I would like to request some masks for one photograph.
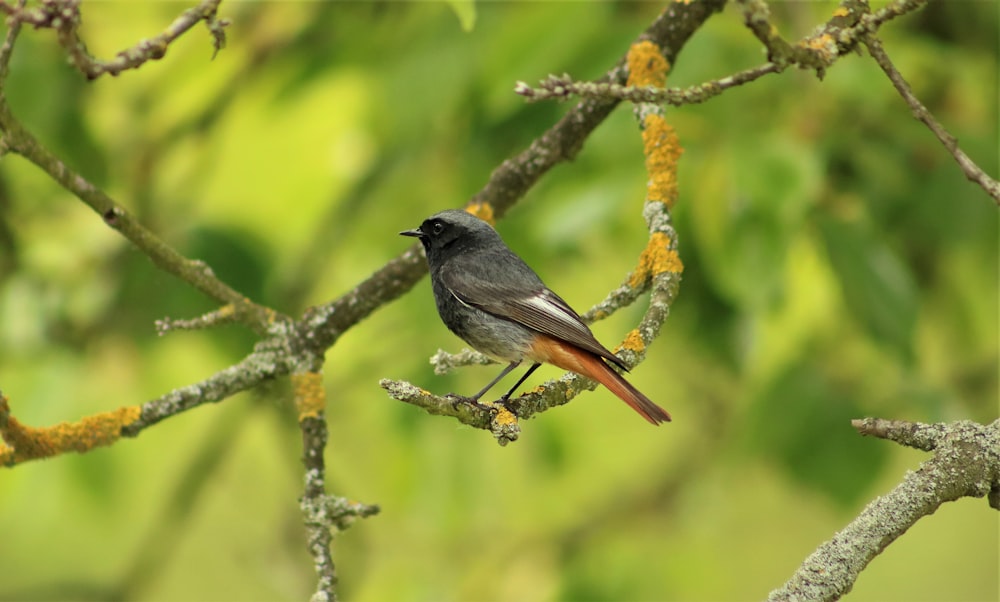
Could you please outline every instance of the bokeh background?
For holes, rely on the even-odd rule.
[[[463,347],[438,321],[427,281],[353,329],[327,354],[329,490],[383,509],[334,540],[341,596],[350,600],[742,600],[765,598],[814,549],[927,455],[856,435],[848,421],[862,415],[928,421],[995,420],[998,413],[998,209],[915,119],[872,60],[850,55],[822,80],[794,69],[669,114],[684,146],[676,220],[686,270],[672,317],[631,380],[676,417],[674,423],[653,429],[603,389],[525,423],[521,441],[501,449],[488,435],[387,399],[377,379],[401,377],[438,392],[476,390],[497,368],[476,366],[442,378],[431,373],[429,355]],[[534,82],[553,72],[595,79],[612,66],[663,6],[646,2],[410,3],[224,2],[230,45],[212,61],[209,34],[199,25],[144,68],[89,83],[70,68],[51,31],[22,31],[7,93],[14,110],[41,140],[185,254],[208,261],[221,277],[257,301],[294,315],[345,292],[411,243],[395,234],[440,209],[461,206],[503,159],[522,149],[569,107],[556,103],[526,104],[511,91],[517,80]],[[302,600],[315,588],[297,504],[302,484],[298,433],[285,384],[278,384],[179,416],[108,449],[19,466],[0,474],[0,599]],[[0,158],[0,385],[20,420],[41,426],[148,400],[225,368],[248,352],[254,339],[237,327],[156,337],[154,319],[197,315],[214,308],[205,298],[155,268],[80,203],[21,158]],[[581,312],[619,284],[646,242],[641,207],[646,179],[637,127],[624,105],[594,133],[575,162],[555,168],[498,226],[503,236]],[[917,93],[980,165],[995,175],[998,162],[997,3],[939,1],[883,28],[884,45]],[[849,596],[853,600],[997,600],[1000,520],[984,501],[966,499],[926,517],[871,564]],[[691,85],[761,63],[764,54],[731,5],[696,34],[682,52],[669,84]],[[105,58],[166,26],[187,3],[83,2],[84,34],[92,53]],[[790,40],[806,35],[835,9],[832,2],[774,2],[775,20]],[[641,303],[594,327],[599,338],[613,346],[642,314]],[[530,383],[560,374],[543,368]]]

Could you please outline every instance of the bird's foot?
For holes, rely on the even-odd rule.
[[[505,394],[500,398],[496,402],[509,412],[515,416],[517,416],[517,412],[515,406],[511,402],[509,394]]]
[[[490,404],[481,403],[477,398],[464,396],[453,393],[448,393],[445,397],[451,400],[454,405],[463,404],[471,405],[485,411],[494,411],[497,409]]]

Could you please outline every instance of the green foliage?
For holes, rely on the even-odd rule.
[[[758,452],[775,460],[791,478],[807,488],[819,491],[846,509],[854,508],[870,490],[887,460],[889,451],[885,446],[858,442],[856,433],[850,426],[850,420],[864,414],[848,388],[835,386],[816,366],[808,364],[790,366],[763,389],[753,403],[747,426],[747,435]]]
[[[871,338],[890,347],[903,358],[908,360],[911,356],[913,331],[917,314],[917,291],[908,269],[882,240],[868,232],[861,224],[838,221],[835,217],[821,220],[820,227],[832,267],[839,278],[847,309],[869,332]]]
[[[330,402],[329,489],[383,507],[383,514],[355,525],[334,542],[344,599],[758,599],[783,581],[803,557],[922,457],[854,435],[848,419],[866,415],[923,420],[997,417],[1000,291],[996,208],[911,114],[872,60],[852,54],[831,67],[824,80],[791,70],[668,114],[684,145],[676,219],[685,274],[671,317],[632,381],[675,415],[675,422],[653,430],[602,390],[525,423],[522,441],[501,450],[488,436],[387,400],[376,384],[381,377],[404,378],[437,392],[476,390],[500,368],[491,366],[436,377],[426,362],[436,349],[462,346],[438,321],[427,282],[351,331],[328,352],[325,376]],[[567,71],[579,79],[600,77],[663,7],[648,3],[222,3],[222,15],[233,20],[227,48],[211,61],[210,40],[200,27],[183,36],[160,62],[89,84],[71,70],[50,31],[25,30],[18,41],[8,94],[13,110],[42,140],[179,250],[207,262],[242,293],[293,314],[344,293],[411,243],[395,235],[439,209],[462,205],[503,159],[522,149],[563,114],[566,104],[524,105],[513,84]],[[0,549],[0,598],[93,596],[138,599],[303,599],[314,584],[295,500],[301,494],[298,431],[282,387],[195,410],[99,453],[21,466],[0,478],[0,513],[9,518]],[[18,418],[29,424],[48,424],[143,401],[205,377],[241,358],[254,339],[237,327],[156,337],[154,319],[192,317],[213,308],[202,296],[161,272],[64,191],[20,158],[6,154],[0,164],[0,385]],[[628,106],[622,106],[589,140],[576,160],[553,171],[498,225],[505,238],[576,308],[584,311],[622,281],[645,242],[641,142]],[[885,47],[920,96],[981,166],[998,165],[995,6],[936,1],[925,12],[885,26]],[[966,501],[895,543],[852,592],[853,599],[907,599],[913,581],[926,599],[996,599],[997,545],[983,502]],[[668,83],[683,86],[728,74],[764,60],[759,46],[732,8],[710,20],[682,52]],[[105,58],[166,26],[182,7],[177,3],[83,3],[89,50]],[[836,3],[772,3],[779,27],[794,39],[827,18]],[[596,325],[597,337],[613,345],[634,325],[638,307]],[[129,567],[157,549],[157,569],[136,577]],[[221,440],[226,454],[213,463],[203,459]],[[543,368],[528,386],[560,374]],[[943,578],[942,555],[956,561]]]
[[[448,0],[448,3],[451,7],[459,21],[463,30],[469,32],[473,30],[476,19],[476,9],[474,0]]]

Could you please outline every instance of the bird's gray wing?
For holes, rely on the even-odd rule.
[[[460,302],[587,350],[607,359],[622,368],[627,369],[623,361],[601,345],[577,313],[558,295],[546,287],[540,279],[518,256],[511,254],[490,255],[486,261],[481,257],[473,264],[460,258],[443,267],[439,273],[440,280],[452,295]]]

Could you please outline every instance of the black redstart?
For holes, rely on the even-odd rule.
[[[654,425],[671,420],[669,413],[654,403],[610,367],[608,362],[626,371],[626,364],[598,342],[581,318],[566,302],[547,287],[533,270],[503,242],[498,233],[486,222],[464,211],[446,210],[429,217],[416,229],[403,231],[399,234],[418,238],[425,249],[438,313],[448,328],[478,351],[509,364],[500,374],[471,399],[477,400],[497,382],[526,359],[534,363],[526,373],[501,399],[505,401],[542,362],[597,380]]]

